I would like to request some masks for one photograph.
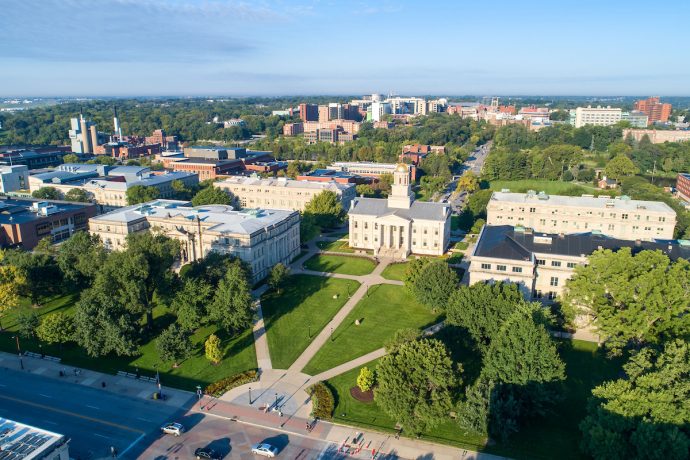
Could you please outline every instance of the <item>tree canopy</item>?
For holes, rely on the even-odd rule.
[[[226,205],[231,205],[233,201],[231,195],[223,189],[213,186],[209,186],[203,188],[196,193],[192,199],[193,206],[199,206],[215,204]]]
[[[160,192],[158,188],[150,186],[135,185],[128,188],[126,192],[127,205],[132,205],[149,202],[158,198],[160,194]]]
[[[628,156],[621,152],[608,162],[605,169],[605,174],[609,177],[615,179],[620,179],[626,176],[632,176],[638,173],[639,169]]]
[[[316,225],[321,228],[333,228],[342,223],[345,213],[339,200],[335,192],[328,190],[324,190],[312,198],[305,207],[304,214],[308,214],[312,215]]]
[[[419,275],[414,278],[414,281],[408,281],[410,290],[418,301],[435,311],[441,311],[445,310],[448,300],[452,293],[456,290],[459,280],[455,271],[443,260],[429,262],[422,267]]]
[[[47,187],[41,187],[33,192],[32,193],[32,198],[51,200],[59,200],[62,198],[62,194],[54,187],[45,186]]]

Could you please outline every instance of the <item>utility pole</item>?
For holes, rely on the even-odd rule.
[[[656,170],[656,160],[654,160],[652,176],[651,181],[652,184],[654,184],[654,178]]]
[[[21,370],[24,370],[23,359],[20,347],[19,338],[18,334],[13,337],[14,338],[16,339],[16,343],[18,355],[20,362],[20,366]]]

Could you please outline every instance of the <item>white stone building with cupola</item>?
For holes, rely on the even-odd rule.
[[[449,204],[441,203],[415,201],[411,186],[409,165],[399,163],[395,170],[391,193],[388,198],[369,198],[359,197],[354,199],[348,212],[349,222],[349,246],[356,249],[372,250],[376,256],[404,259],[410,254],[443,256],[448,246],[450,238],[450,220],[451,210]]]

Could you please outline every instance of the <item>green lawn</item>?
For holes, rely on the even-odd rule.
[[[404,275],[408,265],[405,261],[405,263],[393,263],[387,266],[383,271],[381,275],[385,279],[402,281]]]
[[[451,230],[458,230],[460,227],[460,216],[455,214],[454,214],[452,215],[451,216]]]
[[[543,191],[548,194],[574,196],[585,194],[604,195],[617,194],[617,191],[607,190],[601,190],[590,184],[571,182],[553,181],[531,179],[527,180],[507,181],[496,180],[490,182],[490,189],[499,191],[502,189],[510,189],[511,192],[522,193],[529,191],[527,190]]]
[[[385,343],[397,330],[405,328],[423,328],[434,324],[440,320],[440,315],[434,314],[427,308],[416,302],[412,297],[402,286],[388,285],[374,285],[369,290],[369,296],[362,299],[334,332],[331,341],[327,342],[307,365],[303,371],[311,376],[324,371],[382,347]],[[358,319],[362,322],[358,327],[354,322]]]
[[[349,253],[354,253],[355,251],[353,248],[349,247],[348,240],[338,240],[334,241],[317,241],[316,243],[317,247],[323,251],[327,251]]]
[[[371,273],[377,264],[371,259],[364,257],[329,255],[322,254],[320,255],[315,255],[304,263],[306,269],[322,272],[328,272],[353,275],[365,275]]]
[[[198,384],[204,386],[221,378],[243,371],[256,368],[257,364],[252,334],[250,329],[235,337],[230,337],[223,331],[217,331],[216,326],[208,326],[198,329],[192,338],[195,345],[193,355],[173,370],[171,363],[160,363],[152,336],[147,336],[140,347],[140,356],[122,357],[113,355],[97,358],[89,357],[86,352],[75,344],[67,344],[62,347],[41,342],[35,339],[19,339],[23,351],[44,352],[49,355],[61,357],[64,364],[113,374],[120,370],[134,372],[137,367],[143,375],[154,376],[156,364],[160,366],[161,380],[165,385],[193,391]],[[2,325],[7,329],[0,334],[0,350],[8,352],[16,352],[16,343],[12,338],[16,325],[15,319],[20,310],[32,309],[25,300],[20,307],[11,311],[2,317]],[[68,314],[73,313],[75,297],[70,295],[47,298],[42,307],[33,310],[41,316],[60,310]],[[207,337],[214,332],[221,338],[225,357],[218,366],[213,366],[204,356],[203,344]],[[171,323],[175,317],[163,308],[157,308],[154,312],[156,333]]]
[[[450,419],[421,438],[518,459],[584,459],[579,450],[580,433],[577,426],[586,413],[586,404],[593,387],[606,380],[616,378],[622,362],[605,358],[594,343],[575,340],[562,340],[560,344],[560,353],[566,364],[567,377],[562,387],[563,399],[546,418],[536,419],[529,425],[522,427],[520,431],[506,442],[485,447],[485,439],[475,434],[462,432],[457,424]],[[395,425],[394,421],[379,409],[375,402],[366,404],[358,401],[350,396],[349,389],[355,385],[359,367],[327,381],[336,394],[336,407],[333,418],[336,422],[391,432]],[[480,360],[463,339],[463,332],[454,328],[446,328],[438,335],[449,347],[454,360],[463,363],[463,384],[473,381],[479,373]],[[377,360],[366,364],[370,368],[375,368]]]
[[[353,294],[359,286],[358,281],[303,275],[294,275],[289,278],[282,293],[278,295],[272,290],[262,297],[262,307],[273,368],[287,369],[307,347],[311,341],[343,306],[348,298],[348,294]]]

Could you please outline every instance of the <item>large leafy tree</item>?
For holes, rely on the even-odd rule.
[[[126,192],[127,205],[133,205],[143,203],[157,199],[159,197],[160,193],[159,189],[155,187],[138,185],[133,186],[128,188]]]
[[[453,403],[452,394],[460,383],[459,370],[455,368],[447,350],[443,343],[434,339],[423,339],[402,344],[391,353],[382,358],[377,369],[378,386],[375,390],[375,399],[380,408],[397,421],[410,433],[418,434],[441,423],[448,415]]]
[[[45,342],[53,344],[54,343],[62,344],[74,340],[75,326],[71,317],[64,313],[60,312],[56,312],[45,316],[41,320],[39,325],[36,329],[36,333],[39,339]]]
[[[231,196],[229,193],[222,189],[211,185],[202,189],[196,193],[192,199],[193,206],[199,206],[215,204],[224,205],[231,205],[233,201]]]
[[[632,176],[638,173],[639,169],[627,155],[621,153],[617,155],[606,164],[605,173],[609,178],[620,179],[627,176]]]
[[[162,361],[173,361],[173,367],[177,367],[178,363],[191,355],[193,345],[191,341],[191,334],[175,323],[162,331],[156,341],[156,348]]]
[[[252,316],[252,304],[251,287],[249,281],[247,272],[240,261],[235,260],[229,267],[224,277],[219,283],[212,302],[208,305],[208,313],[211,320],[220,323],[224,328],[230,332],[236,332],[244,329],[251,325]]]
[[[682,258],[672,263],[661,251],[642,251],[634,256],[628,247],[615,252],[601,249],[590,256],[588,265],[576,267],[574,277],[567,282],[563,299],[566,311],[571,318],[584,314],[592,315],[594,327],[604,336],[605,344],[613,354],[618,354],[629,344],[638,346],[679,337],[688,337],[690,329],[690,262]]]
[[[90,200],[89,194],[85,190],[78,188],[71,189],[65,194],[64,198],[66,201],[79,202],[89,202]]]
[[[33,252],[24,251],[19,249],[5,250],[1,264],[15,267],[20,275],[26,282],[19,284],[21,296],[29,297],[34,304],[38,303],[40,298],[59,291],[62,285],[61,274],[54,257],[54,248],[51,244],[50,239],[48,238],[40,241]]]
[[[441,311],[445,310],[449,297],[456,289],[459,281],[456,272],[444,261],[434,261],[425,265],[411,286],[411,290],[417,301],[427,306],[435,311]]]
[[[686,341],[676,340],[666,344],[662,351],[646,348],[632,356],[624,368],[626,376],[617,380],[606,382],[592,390],[594,398],[590,402],[587,416],[580,425],[583,436],[581,446],[585,453],[596,459],[687,459],[690,446],[690,346]]]
[[[289,268],[281,263],[277,263],[271,270],[268,281],[269,286],[280,294],[283,286],[287,279],[289,275]]]
[[[118,355],[134,355],[137,351],[137,341],[139,330],[137,316],[133,314],[116,299],[97,289],[88,289],[83,292],[80,299],[77,303],[74,318],[76,329],[75,337],[78,344],[85,349],[88,355],[97,357],[106,355],[112,352]]]
[[[342,223],[345,213],[336,193],[329,190],[324,190],[312,198],[305,207],[304,213],[313,215],[316,225],[322,228],[332,228]]]
[[[479,189],[479,182],[477,176],[471,171],[467,171],[459,178],[457,184],[456,189],[460,192],[465,191],[471,193]]]
[[[407,264],[403,278],[404,285],[407,290],[411,293],[413,293],[413,289],[421,275],[422,270],[429,264],[430,264],[432,260],[426,257],[411,259]]]
[[[212,296],[212,286],[202,279],[196,279],[192,278],[185,281],[181,290],[177,292],[171,303],[171,309],[177,314],[177,322],[184,331],[193,331],[202,325],[206,319],[206,306]]]
[[[485,354],[493,338],[501,328],[504,321],[515,311],[515,307],[523,301],[523,297],[515,285],[511,283],[500,283],[476,283],[470,286],[461,286],[453,292],[448,302],[446,311],[448,324],[459,326],[466,329],[471,335],[480,351]]]
[[[18,267],[4,263],[4,258],[5,252],[0,250],[0,315],[9,310],[16,307],[19,303],[20,295],[24,288],[26,281],[25,275]]]
[[[216,365],[221,361],[223,356],[223,352],[221,346],[221,341],[219,337],[215,334],[211,334],[204,343],[205,353],[206,358],[210,361],[215,365]]]
[[[53,187],[41,187],[33,192],[32,193],[32,197],[37,199],[54,200],[60,200],[62,197],[61,193],[57,189]]]
[[[98,271],[106,259],[106,252],[100,241],[98,236],[92,235],[88,232],[78,232],[62,243],[57,250],[56,261],[65,281],[82,286],[92,281],[95,277]]]

